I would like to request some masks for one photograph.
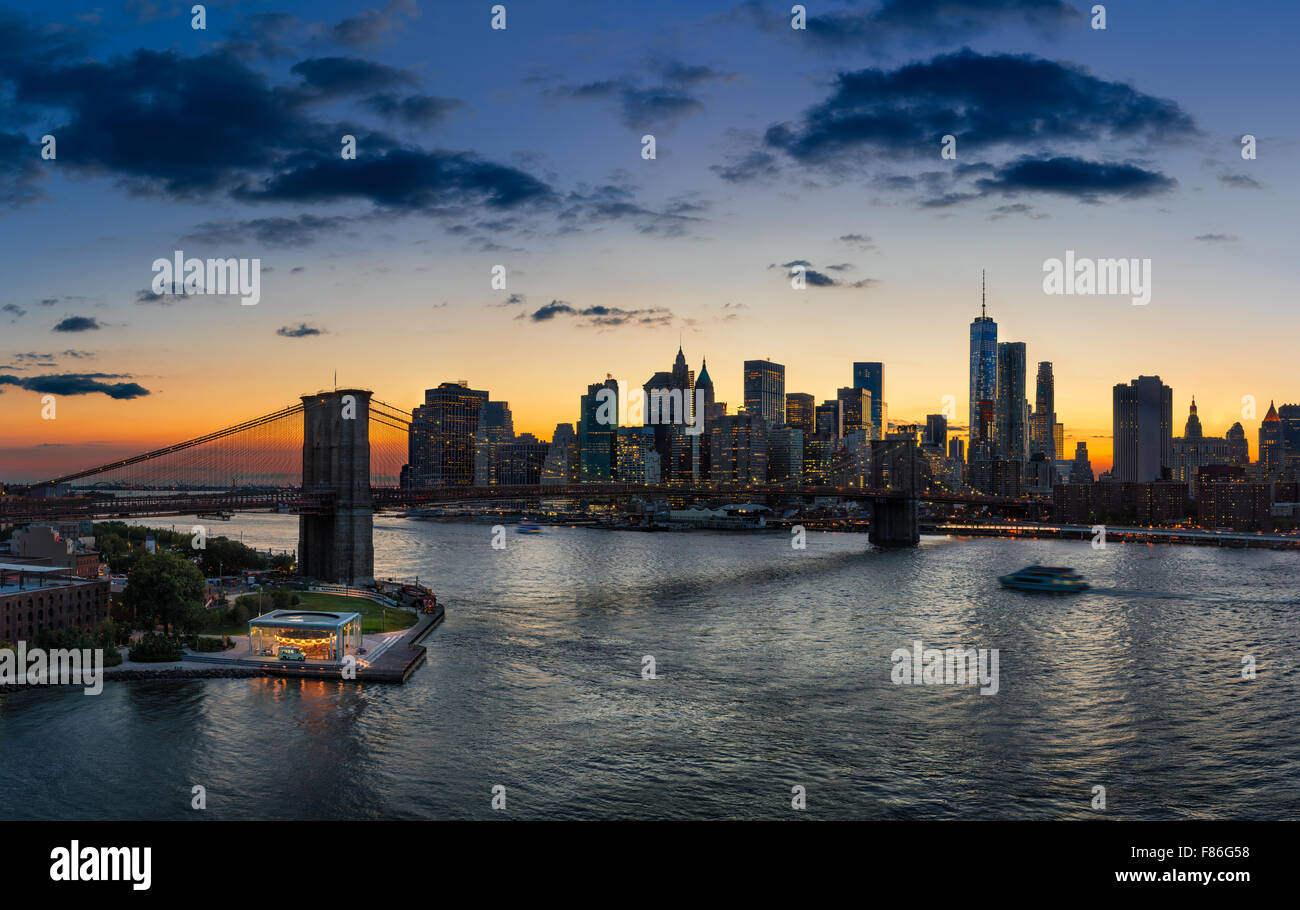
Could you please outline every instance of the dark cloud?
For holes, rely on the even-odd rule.
[[[554,299],[552,302],[544,306],[532,313],[530,317],[532,321],[537,322],[548,321],[558,315],[565,314],[573,314],[577,311],[568,304]]]
[[[410,73],[389,66],[354,57],[327,57],[302,60],[291,67],[289,71],[301,77],[304,89],[311,94],[324,99],[353,95],[367,94],[403,85],[415,85],[416,81]]]
[[[661,86],[645,88],[637,86],[635,77],[623,77],[618,79],[606,80],[550,90],[547,95],[554,98],[567,98],[575,100],[614,99],[617,103],[621,121],[629,129],[639,132],[654,129],[671,128],[686,115],[703,109],[702,102],[684,89],[670,86]]]
[[[415,94],[401,98],[389,93],[380,93],[366,99],[366,104],[382,116],[398,119],[414,126],[427,127],[441,122],[447,118],[451,112],[463,106],[463,102],[457,99]]]
[[[1197,241],[1208,243],[1231,243],[1235,242],[1239,239],[1236,235],[1219,233],[1208,233],[1199,235],[1194,238]]]
[[[1219,182],[1232,188],[1243,189],[1264,189],[1263,184],[1253,178],[1245,175],[1233,174],[1223,174],[1218,177]]]
[[[93,352],[71,349],[56,353],[23,352],[15,355],[14,360],[36,366],[54,366],[53,361],[58,357],[67,357],[73,359],[87,359],[95,356]]]
[[[0,115],[21,109],[25,119],[52,122],[61,147],[77,149],[58,163],[66,173],[107,177],[132,194],[164,194],[180,200],[320,204],[352,200],[371,206],[370,213],[352,213],[331,223],[306,216],[201,224],[199,233],[231,240],[250,234],[261,242],[297,246],[350,219],[397,213],[473,221],[479,208],[560,219],[562,232],[581,230],[582,223],[627,220],[641,233],[680,235],[691,218],[680,210],[655,210],[630,198],[614,201],[581,192],[566,194],[525,170],[489,160],[468,149],[416,148],[363,124],[329,122],[319,113],[331,99],[354,98],[368,113],[416,125],[437,123],[461,102],[400,89],[415,83],[407,72],[350,56],[315,56],[294,65],[291,80],[282,83],[249,65],[261,56],[219,44],[194,57],[177,50],[138,49],[122,56],[95,55],[81,43],[31,25],[21,15],[0,12]],[[0,206],[31,200],[45,169],[27,138],[0,132]],[[628,105],[646,110],[682,108],[672,94],[725,75],[706,67],[666,64],[657,70],[662,87],[629,86]],[[381,11],[370,10],[335,29],[360,44],[414,11],[414,4],[391,3]],[[340,140],[345,133],[357,137],[357,159],[342,160]],[[498,247],[503,230],[479,233],[479,243]],[[275,19],[259,26],[270,32],[294,26],[293,20]],[[514,218],[508,230],[533,230]],[[185,129],[158,127],[183,122]]]
[[[88,373],[81,374],[68,373],[31,377],[19,377],[7,374],[0,374],[0,385],[11,385],[36,393],[69,396],[102,393],[113,399],[127,400],[150,395],[149,390],[134,382],[105,382],[101,380],[127,378],[120,374]]]
[[[878,47],[881,42],[896,39],[940,43],[1005,26],[1023,26],[1049,33],[1077,23],[1084,17],[1079,10],[1064,0],[882,0],[871,9],[837,11],[807,16],[804,35],[809,50],[820,51],[830,48],[849,48]],[[749,15],[764,31],[789,34],[789,13],[774,14],[769,5],[751,0],[738,8],[737,12]]]
[[[185,295],[181,294],[155,293],[150,288],[137,291],[135,298],[137,303],[156,304],[167,306],[186,299]]]
[[[419,13],[415,0],[391,0],[381,10],[368,8],[355,17],[342,20],[331,28],[330,36],[338,44],[354,48],[370,47],[378,43],[391,32],[405,23],[418,18]]]
[[[569,304],[558,300],[557,299],[526,316],[534,323],[550,321],[559,316],[572,316],[577,318],[588,326],[611,327],[631,324],[660,326],[670,324],[674,318],[670,310],[659,307],[629,310],[599,305],[582,308],[576,308]],[[525,318],[522,314],[517,318]]]
[[[662,210],[654,210],[637,202],[631,190],[624,186],[607,184],[594,187],[581,187],[567,194],[557,216],[561,223],[569,225],[572,231],[580,230],[587,225],[610,221],[627,221],[641,234],[674,237],[685,236],[691,227],[705,220],[685,212],[704,210],[704,206],[679,200],[671,202]]]
[[[14,317],[14,321],[26,314],[28,310],[11,302],[0,307],[0,312],[6,313]]]
[[[867,69],[839,74],[830,97],[808,111],[800,122],[775,124],[766,131],[765,143],[803,164],[831,164],[857,161],[866,152],[912,157],[937,156],[941,136],[952,134],[957,138],[958,151],[1059,141],[1084,142],[1131,140],[1163,141],[1188,138],[1196,132],[1192,119],[1175,102],[1146,95],[1125,84],[1101,80],[1079,67],[1025,55],[984,55],[965,49],[927,61],[908,64],[895,70]]]
[[[20,41],[35,38],[24,20],[3,15],[0,28],[13,31],[0,45],[0,91],[8,83],[18,105],[64,112],[68,121],[55,129],[61,146],[78,149],[66,164],[68,168],[113,176],[133,191],[199,197],[223,194],[247,200],[360,198],[381,206],[418,207],[456,199],[505,207],[547,195],[549,187],[521,170],[483,160],[469,152],[407,149],[388,136],[317,121],[309,112],[316,102],[345,93],[370,97],[372,105],[409,121],[430,122],[457,105],[456,101],[419,95],[389,99],[377,90],[413,81],[407,74],[387,66],[347,57],[311,58],[292,68],[300,82],[278,87],[226,49],[188,58],[175,51],[136,50],[125,57],[94,59],[48,43],[35,52]],[[31,161],[40,159],[22,138],[0,133],[0,190],[10,201],[31,195]],[[359,155],[356,161],[343,161],[338,153],[342,134],[350,132],[358,137]],[[158,125],[184,119],[186,130],[158,129]]]
[[[300,323],[296,326],[283,326],[276,331],[276,335],[288,338],[297,338],[317,336],[325,333],[324,329],[309,325],[305,323]]]
[[[550,98],[577,100],[613,100],[617,105],[621,121],[630,129],[640,132],[651,129],[670,129],[686,116],[703,109],[703,102],[692,90],[710,81],[731,79],[735,75],[701,65],[687,65],[675,59],[651,61],[650,66],[660,77],[659,85],[643,85],[639,75],[627,75],[581,84],[551,88],[546,93]]]
[[[312,244],[324,233],[336,231],[352,219],[343,216],[323,217],[307,214],[302,214],[295,217],[275,216],[231,222],[210,222],[199,225],[182,239],[215,244],[244,242],[251,238],[268,246],[283,247],[302,247]],[[263,267],[264,273],[271,270]]]
[[[789,278],[793,278],[792,269],[802,268],[805,285],[810,288],[840,288],[863,289],[873,287],[880,282],[876,279],[868,278],[850,282],[832,277],[814,268],[812,263],[805,259],[796,259],[779,265],[774,263],[769,265],[769,269],[781,269]],[[822,267],[827,271],[840,273],[852,270],[856,267],[849,263],[838,263]]]
[[[977,180],[976,184],[984,194],[997,193],[1011,196],[1021,192],[1036,192],[1071,196],[1086,202],[1097,202],[1102,197],[1141,198],[1169,191],[1177,184],[1176,180],[1132,164],[1096,162],[1065,156],[1043,159],[1025,156],[997,170],[994,177]]]
[[[291,14],[283,12],[249,14],[242,16],[231,30],[228,39],[219,46],[238,56],[246,58],[272,60],[291,56],[295,52],[288,41],[291,32],[300,27],[301,23]]]
[[[1048,217],[1047,215],[1035,212],[1033,206],[1023,203],[1009,203],[995,207],[989,215],[987,220],[999,220],[1016,215],[1022,215],[1034,219],[1039,219]]]
[[[52,331],[65,333],[98,330],[101,326],[94,317],[68,316],[55,325]]]
[[[43,194],[37,182],[44,176],[44,170],[40,165],[40,147],[21,134],[0,131],[0,206],[13,208],[41,199]],[[5,26],[0,18],[0,29]]]
[[[292,166],[257,185],[244,187],[235,194],[240,198],[255,201],[327,202],[350,198],[367,200],[384,207],[417,210],[477,203],[502,210],[526,203],[548,201],[554,194],[550,187],[523,171],[481,159],[472,153],[437,150],[427,151],[393,148],[373,154],[360,155],[356,160],[344,160],[336,154],[314,152],[301,154]]]
[[[779,172],[776,156],[766,151],[752,151],[734,157],[725,165],[713,165],[709,169],[728,182],[740,183],[766,177],[775,177]]]

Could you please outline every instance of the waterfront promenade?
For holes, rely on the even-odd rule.
[[[232,675],[258,675],[346,680],[343,663],[338,661],[310,660],[301,663],[282,661],[278,658],[250,655],[247,636],[232,636],[236,646],[229,651],[197,653],[187,650],[178,661],[144,663],[131,661],[123,647],[123,664],[103,670],[105,679],[177,678],[222,677]],[[446,616],[440,605],[434,614],[420,614],[417,624],[406,630],[365,636],[362,643],[367,653],[356,656],[355,681],[366,682],[403,683],[426,658],[426,649],[421,642]]]

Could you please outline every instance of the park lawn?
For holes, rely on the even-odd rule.
[[[287,608],[294,610],[320,610],[332,612],[355,612],[362,616],[362,634],[374,634],[386,631],[403,630],[415,625],[419,615],[410,610],[388,607],[361,597],[352,597],[316,592],[294,591],[300,599],[300,604]],[[247,624],[236,627],[225,627],[203,633],[210,635],[243,635],[248,633]],[[252,617],[258,615],[259,594],[248,594],[239,598],[247,606]],[[268,595],[261,606],[267,613],[274,609]],[[386,608],[386,620],[384,614]]]

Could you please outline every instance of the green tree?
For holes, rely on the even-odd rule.
[[[195,553],[201,557],[203,570],[207,576],[215,576],[219,570],[225,575],[247,569],[260,569],[265,567],[265,559],[253,549],[237,541],[222,537],[213,537],[206,540],[206,549]]]
[[[164,551],[141,557],[129,575],[123,595],[123,602],[147,629],[161,624],[169,633],[173,626],[184,623],[192,605],[202,609],[205,591],[205,579],[198,567],[178,555]]]

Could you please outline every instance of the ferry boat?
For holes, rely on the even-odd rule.
[[[538,525],[529,521],[520,521],[517,525],[516,532],[522,534],[538,534],[542,533],[542,528]]]
[[[1090,585],[1078,575],[1076,571],[1068,567],[1055,567],[1034,565],[1008,575],[998,578],[1003,587],[1027,591],[1055,593],[1078,593],[1088,589]]]

